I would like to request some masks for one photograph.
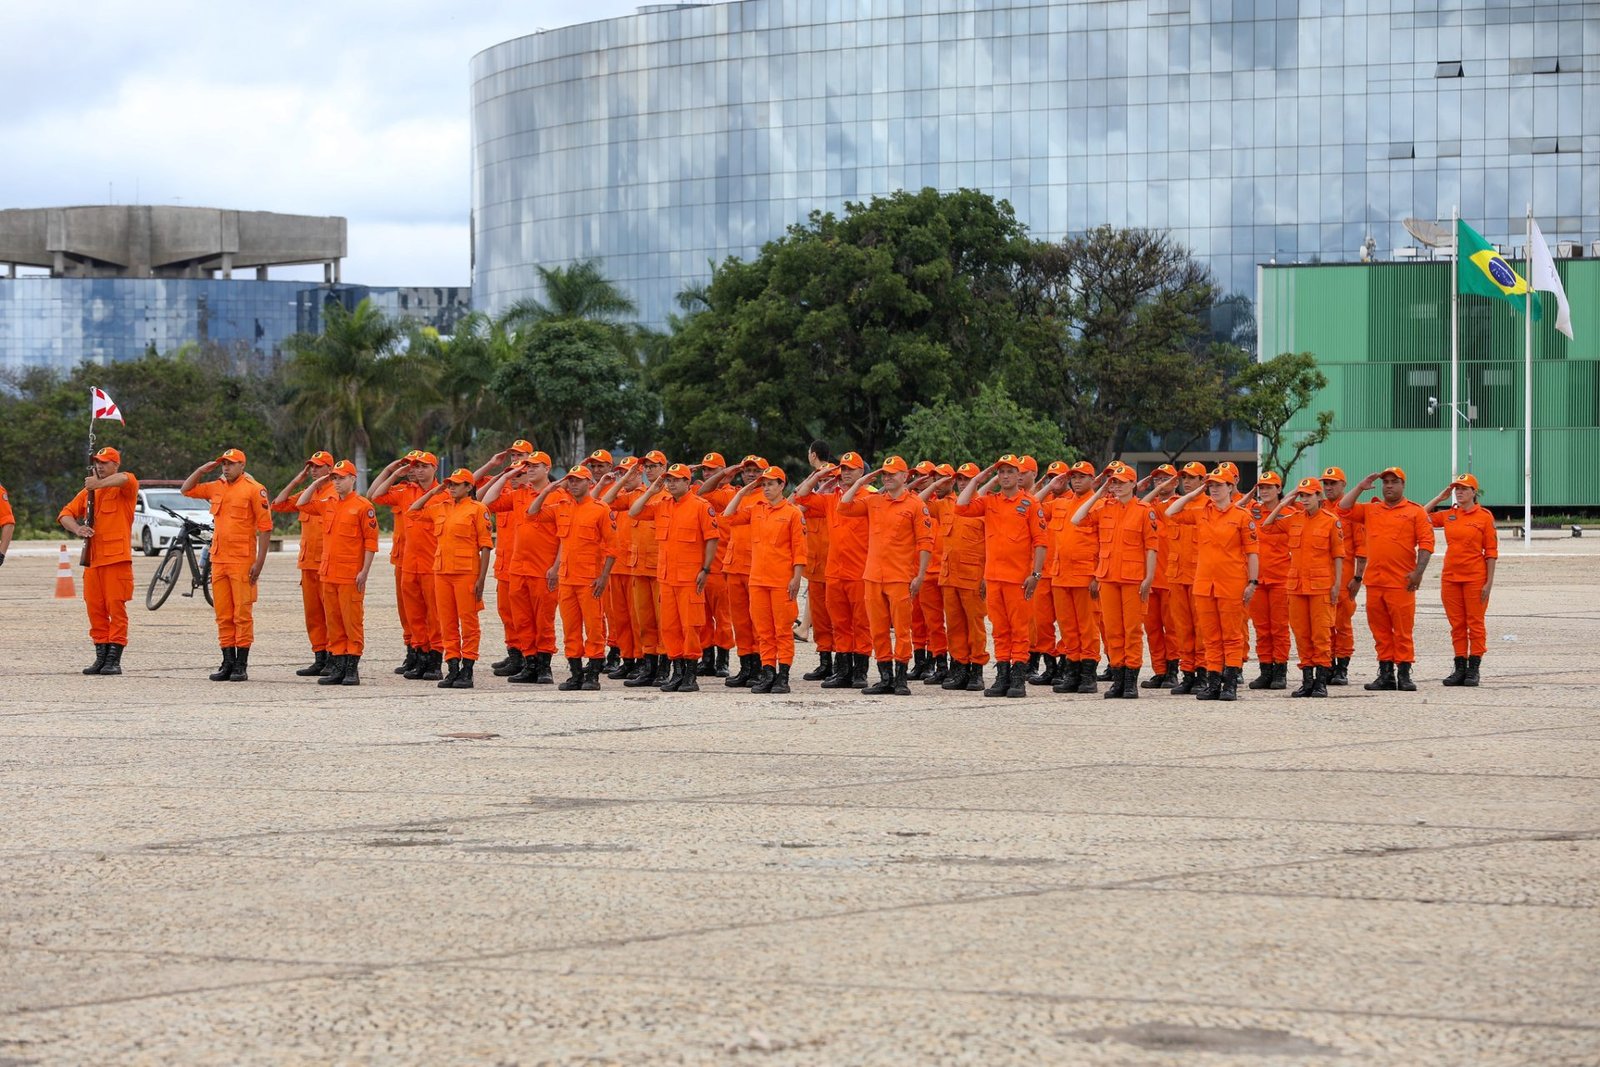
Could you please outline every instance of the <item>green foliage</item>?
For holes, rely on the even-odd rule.
[[[914,463],[925,458],[957,466],[969,460],[985,467],[1006,452],[1032,455],[1044,465],[1057,458],[1071,462],[1077,458],[1076,451],[1064,445],[1060,431],[1051,421],[1025,409],[1012,399],[1001,382],[981,385],[976,399],[966,403],[947,399],[928,406],[917,406],[904,420],[903,434],[891,451]]]
[[[422,423],[425,435],[438,441],[442,468],[469,466],[497,450],[500,443],[476,447],[480,437],[510,428],[508,414],[492,384],[497,371],[516,356],[516,341],[503,320],[492,320],[482,312],[472,312],[458,322],[451,336],[442,336],[431,328],[412,329],[408,349],[432,395]]]
[[[1247,366],[1234,379],[1233,386],[1238,392],[1231,405],[1235,418],[1260,437],[1261,469],[1280,472],[1286,485],[1290,484],[1291,472],[1305,451],[1326,440],[1331,433],[1335,417],[1332,409],[1316,413],[1314,428],[1296,437],[1286,429],[1297,414],[1310,406],[1317,391],[1327,387],[1327,379],[1317,368],[1315,357],[1309,352],[1287,353]]]

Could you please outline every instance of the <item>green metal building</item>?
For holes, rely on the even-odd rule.
[[[1261,353],[1311,352],[1329,383],[1295,425],[1303,430],[1313,425],[1313,411],[1332,410],[1336,416],[1332,437],[1302,459],[1292,476],[1305,477],[1328,465],[1342,466],[1353,481],[1393,463],[1406,468],[1410,498],[1424,502],[1450,481],[1451,263],[1438,261],[1261,267],[1258,307]],[[1543,295],[1544,315],[1533,327],[1533,502],[1536,510],[1600,507],[1600,259],[1570,258],[1556,261],[1572,309],[1573,341],[1554,330],[1555,298]],[[1459,308],[1460,412],[1459,466],[1480,478],[1484,502],[1494,508],[1523,506],[1524,408],[1524,328],[1522,315],[1502,300],[1462,295]],[[1525,277],[1526,263],[1511,261]]]

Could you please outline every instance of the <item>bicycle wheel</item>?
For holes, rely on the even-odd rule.
[[[182,572],[183,564],[182,544],[174,544],[163,557],[154,574],[147,589],[146,598],[147,609],[153,611],[161,607],[166,601],[175,587]]]
[[[211,578],[211,567],[209,551],[202,553],[199,577],[199,583],[204,595],[205,599],[209,605],[214,605]]]

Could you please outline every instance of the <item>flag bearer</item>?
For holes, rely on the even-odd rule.
[[[59,512],[58,521],[69,533],[89,541],[89,560],[83,571],[85,605],[89,618],[91,640],[96,650],[95,660],[82,674],[121,675],[121,656],[128,642],[127,602],[132,598],[134,586],[131,543],[131,528],[140,485],[134,474],[120,470],[120,452],[112,447],[103,447],[92,456],[94,473],[84,479],[84,488]],[[91,498],[93,523],[88,524]]]

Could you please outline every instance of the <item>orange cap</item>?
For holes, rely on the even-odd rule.
[[[851,451],[845,453],[840,457],[839,466],[842,469],[847,468],[849,469],[860,470],[864,468],[864,460],[857,452]]]
[[[693,475],[693,471],[686,465],[679,463],[674,463],[669,466],[665,473],[668,478],[692,479]]]
[[[1336,481],[1343,482],[1347,481],[1345,473],[1340,467],[1334,466],[1329,466],[1324,471],[1320,477],[1320,481]]]
[[[525,465],[543,464],[549,467],[552,463],[551,457],[545,451],[533,451],[521,462]]]
[[[1219,467],[1208,474],[1206,478],[1206,483],[1225,484],[1235,484],[1235,478],[1219,466]]]
[[[700,465],[705,468],[716,469],[722,469],[726,467],[726,462],[723,456],[717,452],[708,452],[703,458]]]
[[[331,473],[335,476],[346,477],[344,476],[353,477],[357,475],[357,470],[353,463],[348,460],[341,460],[332,464]]]
[[[642,462],[653,464],[667,464],[667,457],[661,452],[657,450],[651,450],[642,457]]]
[[[1236,484],[1240,475],[1238,467],[1230,461],[1221,461],[1216,468],[1216,472],[1221,472],[1228,476],[1228,480]]]
[[[1479,490],[1479,483],[1475,475],[1468,473],[1464,473],[1456,476],[1450,483],[1451,488],[1462,487],[1469,488],[1476,492]]]
[[[769,466],[761,473],[760,480],[772,480],[782,483],[786,482],[786,476],[783,470],[774,466]]]
[[[1068,473],[1075,474],[1085,474],[1093,477],[1097,472],[1095,467],[1092,462],[1085,460],[1080,460],[1071,465],[1068,470]]]
[[[1163,475],[1169,478],[1177,476],[1177,470],[1169,463],[1164,463],[1157,466],[1152,473],[1158,475]]]
[[[437,466],[438,462],[437,458],[433,453],[422,450],[413,450],[407,453],[406,458],[418,464]]]
[[[628,456],[622,460],[618,466],[620,470],[627,471],[632,471],[640,466],[641,462],[639,458],[635,456]]]
[[[1134,482],[1137,476],[1133,468],[1119,463],[1112,467],[1108,467],[1107,472],[1111,480],[1126,482]]]
[[[904,459],[899,456],[891,456],[886,459],[882,465],[882,470],[886,473],[908,473],[910,468]]]
[[[1322,489],[1322,483],[1318,478],[1312,477],[1308,477],[1301,480],[1296,487],[1296,495],[1302,495],[1307,494],[1320,496]]]
[[[1001,456],[996,462],[996,466],[1008,466],[1018,470],[1022,470],[1022,462],[1016,455],[1007,453]]]
[[[473,472],[467,468],[458,468],[449,475],[445,480],[446,484],[453,483],[461,483],[472,485],[476,484],[476,478]]]
[[[1406,481],[1406,476],[1404,470],[1397,466],[1391,466],[1384,469],[1380,474],[1380,478],[1390,476],[1394,477],[1401,481]]]
[[[608,450],[602,449],[596,449],[590,453],[589,459],[601,463],[609,465],[613,463],[613,456]],[[664,462],[664,456],[662,461]]]
[[[120,463],[121,456],[119,451],[115,447],[107,446],[101,448],[93,454],[93,459],[100,461]]]
[[[961,477],[969,478],[974,478],[980,475],[982,471],[974,462],[966,462],[956,469],[955,474]]]
[[[334,464],[334,458],[329,452],[320,450],[313,453],[309,458],[307,462],[313,466],[329,466]]]
[[[236,448],[228,448],[218,458],[218,462],[235,462],[242,463],[246,462],[245,454],[240,450]]]
[[[751,454],[753,455],[746,455],[741,462],[741,466],[755,466],[764,471],[770,466],[764,458]]]
[[[593,475],[587,466],[579,465],[570,469],[565,477],[583,480],[593,480]]]
[[[524,439],[518,439],[511,444],[509,451],[524,453],[530,453],[534,452],[534,446],[528,441]]]
[[[1259,475],[1257,481],[1257,486],[1264,485],[1282,487],[1283,483],[1281,476],[1277,472],[1268,471]]]
[[[1198,461],[1190,461],[1184,465],[1181,471],[1182,475],[1197,477],[1206,477],[1209,473],[1204,464]]]
[[[947,463],[940,463],[934,469],[935,473],[943,477],[953,477],[956,472],[954,468]]]
[[[1063,461],[1058,460],[1050,463],[1047,468],[1046,474],[1053,477],[1068,474],[1070,470],[1069,466]]]
[[[1019,469],[1025,472],[1037,472],[1039,468],[1037,460],[1030,455],[1024,455],[1020,457]]]
[[[915,464],[912,470],[919,475],[928,475],[936,472],[936,466],[932,461],[924,459]]]

